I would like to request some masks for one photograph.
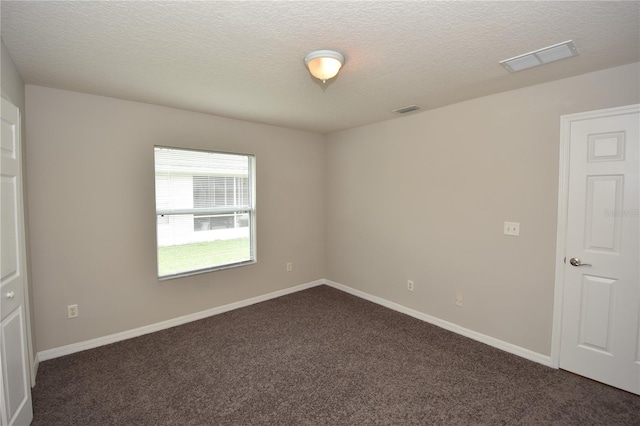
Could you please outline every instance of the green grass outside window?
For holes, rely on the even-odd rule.
[[[182,245],[168,246],[160,246],[158,249],[158,265],[160,277],[178,274],[185,272],[210,268],[214,268],[218,266],[242,262],[250,259],[250,242],[248,237],[243,238],[194,243]]]

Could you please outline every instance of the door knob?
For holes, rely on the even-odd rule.
[[[575,267],[582,266],[592,266],[591,264],[581,263],[580,259],[573,257],[575,258],[571,258],[570,261],[569,261],[572,266],[577,266]]]
[[[15,295],[14,291],[11,291],[6,293],[6,298],[9,299],[13,299]]]

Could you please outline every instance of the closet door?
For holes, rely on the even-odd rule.
[[[25,300],[26,273],[26,258],[23,207],[21,157],[20,118],[19,109],[2,98],[1,111],[1,136],[0,149],[1,153],[0,174],[0,228],[1,234],[0,261],[0,305],[1,311],[0,334],[1,394],[1,425],[29,425],[33,417],[31,396],[27,336],[27,326]]]

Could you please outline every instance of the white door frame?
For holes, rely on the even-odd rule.
[[[640,111],[640,104],[625,106],[560,116],[560,136],[558,204],[557,239],[556,248],[555,284],[551,350],[550,366],[557,369],[560,364],[560,348],[562,324],[565,262],[568,216],[569,178],[571,123],[579,121],[632,113]]]

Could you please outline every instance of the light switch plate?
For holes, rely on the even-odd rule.
[[[504,222],[504,234],[506,235],[515,236],[519,236],[519,233],[520,223],[514,222]]]

